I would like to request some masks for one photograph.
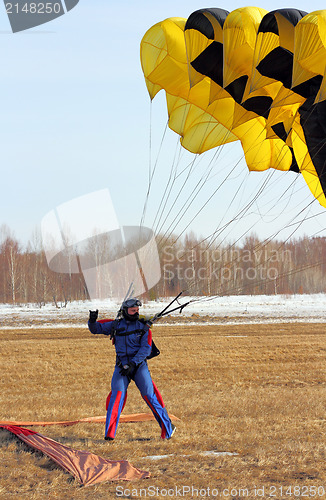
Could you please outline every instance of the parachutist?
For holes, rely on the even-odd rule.
[[[97,321],[98,310],[90,312],[88,324],[89,330],[94,334],[101,334],[111,337],[116,351],[116,363],[111,382],[111,391],[107,399],[107,414],[105,432],[105,440],[111,440],[115,438],[120,416],[126,402],[128,385],[133,379],[143,398],[153,413],[161,428],[161,439],[167,439],[171,438],[175,430],[164,405],[162,397],[152,379],[148,368],[147,361],[152,352],[152,334],[148,324],[139,319],[139,308],[142,304],[138,299],[130,298],[123,302],[121,309],[122,316],[115,320],[103,320]]]

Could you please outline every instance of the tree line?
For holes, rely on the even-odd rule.
[[[275,294],[306,294],[326,292],[325,272],[326,268],[326,237],[304,237],[283,242],[278,240],[262,241],[254,234],[249,235],[239,244],[213,242],[209,244],[191,232],[183,240],[174,237],[157,244],[161,270],[161,278],[157,285],[148,292],[148,298],[152,299],[174,296],[181,291],[193,296]],[[2,226],[0,230],[0,302],[14,304],[35,303],[41,306],[52,302],[59,308],[71,301],[88,299],[88,293],[82,273],[59,273],[50,270],[42,246],[41,238],[36,233],[25,247],[13,236],[8,227]]]

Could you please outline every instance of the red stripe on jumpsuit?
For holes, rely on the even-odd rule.
[[[153,381],[154,392],[158,400],[158,401],[163,408],[165,407],[165,405],[162,397],[157,387]]]
[[[112,411],[110,416],[110,420],[108,428],[107,437],[112,437],[114,438],[117,425],[117,423],[118,411],[122,393],[122,391],[117,391],[117,396],[113,406]],[[109,403],[112,393],[111,391],[107,399],[107,408]],[[125,398],[123,404],[122,411],[125,405],[126,401],[127,394],[126,393]]]
[[[151,347],[152,343],[152,333],[150,329],[148,331],[148,343]]]

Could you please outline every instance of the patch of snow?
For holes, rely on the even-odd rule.
[[[307,295],[236,296],[193,298],[195,297],[183,297],[179,299],[181,304],[190,301],[189,305],[183,309],[182,314],[177,311],[173,313],[173,318],[166,317],[163,323],[158,322],[155,326],[181,325],[186,324],[190,326],[203,322],[208,325],[224,324],[228,325],[266,323],[297,322],[326,322],[326,294]],[[17,328],[83,328],[87,326],[89,310],[99,309],[99,318],[114,318],[121,305],[111,300],[77,301],[68,303],[66,307],[58,308],[51,304],[47,304],[41,308],[34,304],[18,305],[0,304],[0,329]],[[173,298],[169,299],[145,302],[140,312],[147,316],[152,316],[166,307]],[[175,303],[170,307],[176,307]]]
[[[199,455],[204,456],[236,456],[240,454],[236,453],[223,451],[210,450],[212,451],[206,451],[198,452]],[[184,454],[180,455],[174,454],[168,454],[164,455],[157,455],[141,457],[144,459],[155,460],[159,460],[167,458],[173,456],[189,457],[195,455],[193,454]]]
[[[175,455],[171,454],[168,454],[166,455],[159,455],[147,456],[141,458],[143,459],[158,460],[167,458]]]
[[[208,451],[200,452],[199,454],[203,456],[235,456],[239,455],[238,453],[228,452],[224,452],[212,450],[213,451]]]

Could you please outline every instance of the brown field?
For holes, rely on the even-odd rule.
[[[161,356],[149,362],[152,375],[164,398],[168,411],[179,417],[176,433],[170,441],[160,441],[160,430],[157,422],[121,423],[114,443],[103,441],[103,424],[86,423],[68,426],[33,427],[38,432],[79,450],[88,450],[108,459],[128,459],[135,467],[152,472],[150,479],[132,483],[120,482],[84,487],[39,452],[34,452],[6,431],[0,429],[0,499],[92,499],[137,498],[155,498],[326,498],[321,487],[326,488],[325,412],[326,408],[326,337],[324,324],[293,324],[165,326],[154,328],[154,338],[161,350]],[[44,329],[8,330],[0,332],[1,407],[0,420],[35,420],[42,421],[69,420],[105,414],[105,403],[114,362],[114,350],[107,339],[92,336],[87,329]],[[147,408],[134,384],[130,386],[125,413],[147,412]],[[213,450],[238,454],[227,456],[202,456],[200,452]],[[158,460],[149,460],[148,455],[171,455]],[[193,494],[185,493],[184,486],[194,487]]]

